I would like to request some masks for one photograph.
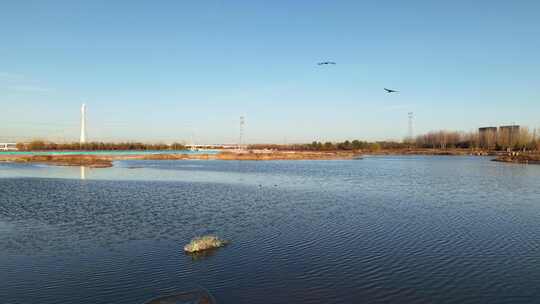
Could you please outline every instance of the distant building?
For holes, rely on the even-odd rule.
[[[509,132],[515,134],[519,134],[520,126],[518,125],[509,125],[507,126],[500,126],[499,128],[499,132]]]
[[[497,127],[482,127],[484,128],[479,128],[479,146],[484,149],[493,149],[496,147],[497,141]]]
[[[497,140],[498,145],[506,149],[513,147],[517,144],[519,140],[520,130],[520,126],[518,125],[510,125],[506,126],[501,126],[499,127]]]
[[[86,143],[87,138],[86,127],[86,105],[84,104],[82,104],[81,109],[81,122],[80,139],[80,143],[82,144]]]
[[[18,150],[17,148],[17,144],[15,143],[0,143],[0,151],[14,151]]]

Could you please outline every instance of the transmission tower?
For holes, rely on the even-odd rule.
[[[412,142],[414,134],[413,133],[413,112],[408,112],[408,140]]]

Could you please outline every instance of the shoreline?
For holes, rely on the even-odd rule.
[[[496,158],[492,161],[509,163],[522,164],[540,164],[540,154],[534,154],[524,153],[514,152],[514,153],[499,156]]]
[[[477,151],[458,149],[441,150],[437,149],[398,149],[400,150],[356,151],[286,151],[264,150],[223,151],[216,153],[200,153],[196,154],[180,153],[145,154],[134,151],[124,154],[76,154],[76,150],[74,154],[58,155],[35,155],[22,153],[17,155],[0,153],[0,162],[25,163],[38,163],[59,166],[83,166],[93,168],[105,168],[112,167],[114,161],[129,160],[210,160],[257,161],[280,160],[343,160],[360,159],[365,155],[381,156],[386,155],[412,155],[455,156],[494,156],[493,161],[512,163],[531,164],[540,164],[540,154],[516,153],[510,154],[498,151]]]
[[[354,152],[344,152],[340,151],[324,152],[309,152],[289,151],[285,152],[251,151],[227,151],[214,154],[184,154],[180,153],[176,154],[171,153],[155,154],[121,154],[115,155],[111,154],[95,155],[74,154],[64,155],[34,155],[30,154],[4,155],[0,154],[0,161],[15,163],[38,163],[59,166],[83,166],[93,168],[107,168],[112,167],[114,161],[127,160],[225,160],[236,160],[240,161],[249,160],[253,161],[276,160],[334,160],[357,159],[361,158],[361,154]]]

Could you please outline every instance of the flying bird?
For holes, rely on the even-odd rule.
[[[398,92],[400,91],[385,88],[383,89],[388,93],[393,93]]]
[[[326,62],[322,62],[316,63],[320,66],[321,65],[334,65],[337,63],[329,61],[324,61]]]

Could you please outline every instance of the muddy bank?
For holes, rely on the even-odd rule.
[[[32,156],[21,156],[11,157],[3,160],[10,161],[20,163],[39,163],[51,165],[62,166],[81,166],[93,168],[105,168],[112,167],[112,159],[107,157],[99,157],[91,155],[34,155]]]
[[[443,155],[452,156],[491,156],[496,155],[495,151],[480,150],[462,149],[425,149],[414,148],[410,149],[388,149],[372,151],[362,151],[366,154],[377,155],[438,155],[445,156]]]
[[[540,154],[530,154],[524,153],[526,154],[518,153],[514,153],[510,154],[504,155],[499,156],[492,161],[503,162],[511,163],[530,164],[540,164]]]
[[[202,160],[320,160],[343,159],[349,159],[360,158],[359,153],[349,152],[299,152],[295,151],[287,152],[249,151],[238,151],[234,152],[223,152],[216,154],[170,154],[128,155],[28,155],[0,155],[0,161],[23,163],[38,163],[61,166],[82,166],[94,168],[106,168],[113,166],[113,161],[124,160],[191,160],[195,159]]]
[[[139,155],[129,156],[121,158],[122,159],[129,159],[150,160],[182,160],[197,159],[206,160],[211,159],[215,159],[215,155],[211,154],[152,154],[148,155]]]
[[[126,160],[174,160],[197,159],[208,159],[215,158],[213,155],[205,154],[190,155],[186,154],[166,154],[144,155],[63,155],[0,155],[0,161],[23,163],[37,163],[60,166],[81,166],[93,168],[107,168],[113,166],[113,161]]]
[[[277,152],[267,152],[248,151],[244,152],[223,152],[215,155],[216,159],[223,160],[311,160],[356,159],[361,158],[361,154],[354,152],[305,152],[291,151],[287,152],[283,151]]]
[[[344,159],[351,159],[360,158],[360,154],[353,152],[310,152],[288,151],[284,152],[270,151],[256,151],[251,150],[247,151],[233,151],[222,152],[215,154],[158,154],[152,155],[130,156],[123,158],[124,159],[162,160],[177,160],[190,159],[213,160],[321,160]]]

